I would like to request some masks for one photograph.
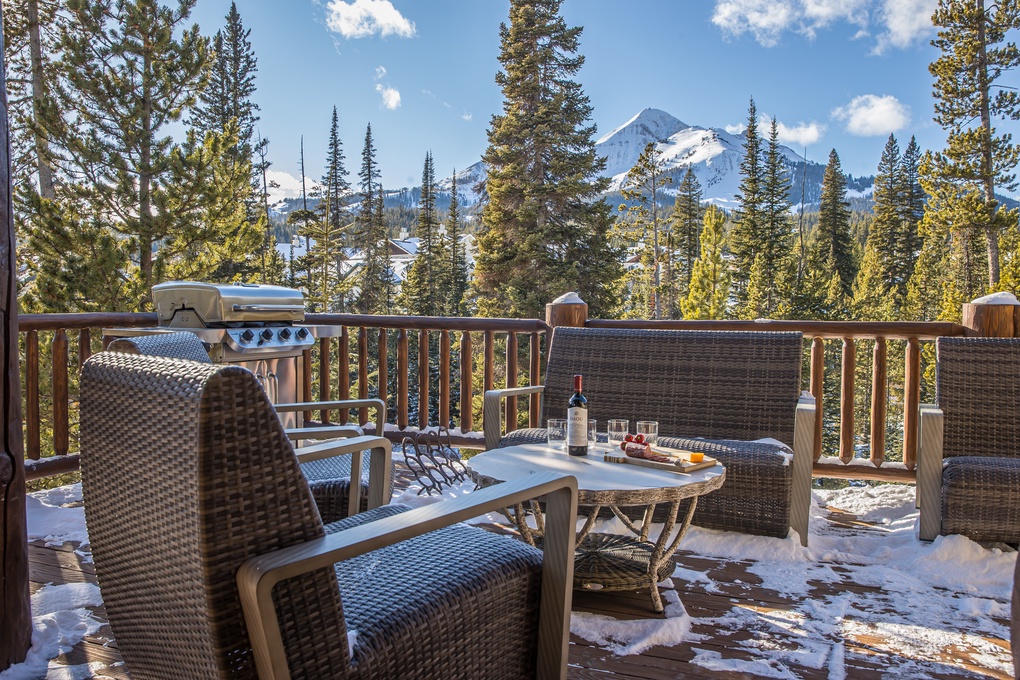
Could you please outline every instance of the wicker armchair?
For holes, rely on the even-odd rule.
[[[329,523],[389,502],[392,475],[391,443],[382,436],[366,437],[358,425],[335,425],[287,428],[285,432],[291,440],[302,444],[312,440],[350,438],[344,442],[302,446],[298,453],[301,469],[307,480],[324,523]],[[193,332],[177,332],[121,338],[109,343],[109,351],[188,360],[207,364],[211,362],[203,343]],[[381,399],[343,400],[303,403],[273,404],[276,413],[295,412],[299,416],[306,410],[370,407],[376,410],[376,434],[382,433],[386,415],[386,404]],[[354,468],[362,471],[360,483],[352,486]],[[365,459],[363,451],[371,452]]]
[[[937,339],[936,406],[922,406],[920,413],[920,446],[917,474],[917,500],[919,508],[919,539],[933,541],[938,535],[961,534],[977,541],[1020,542],[1020,339],[943,337]]]
[[[657,420],[661,444],[700,451],[718,458],[728,469],[724,487],[700,499],[692,522],[703,527],[782,537],[793,527],[803,544],[807,544],[815,405],[812,398],[801,399],[802,334],[796,333],[602,329],[558,327],[552,337],[544,386],[487,391],[484,404],[484,427],[487,448],[545,441],[545,429],[522,429],[502,435],[500,415],[502,398],[542,392],[542,419],[564,417],[575,374],[582,374],[590,418],[597,419],[601,430],[610,417],[631,420]],[[792,448],[793,457],[781,446],[753,441],[770,437]]]
[[[460,498],[409,511],[399,506],[384,506],[324,527],[284,430],[254,376],[243,368],[104,351],[83,367],[81,390],[81,462],[84,503],[98,580],[117,645],[133,678],[276,678],[565,678],[577,483],[571,478],[536,475],[526,483],[498,485]],[[539,496],[547,498],[552,525],[544,553],[521,542],[458,523],[488,511]]]

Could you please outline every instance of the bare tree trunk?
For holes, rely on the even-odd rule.
[[[990,85],[988,75],[988,68],[986,36],[986,17],[984,0],[975,0],[980,16],[978,27],[978,46],[976,72],[980,114],[981,136],[981,171],[985,203],[989,206],[994,205],[994,169],[992,155],[992,128],[990,114]],[[994,215],[989,211],[986,216],[989,221],[984,226],[988,258],[989,283],[992,288],[998,285],[1000,276],[999,265],[998,232],[994,223]]]
[[[16,260],[10,169],[10,142],[5,76],[0,78],[0,292],[0,332],[2,336],[2,388],[0,392],[0,412],[3,422],[0,458],[0,593],[0,671],[24,660],[31,643],[32,628],[29,589],[26,512],[26,497],[18,354],[18,328]],[[0,24],[2,24],[2,6],[0,6]],[[0,53],[3,48],[0,30]]]
[[[41,37],[38,4],[38,0],[27,0],[28,27],[31,65],[34,134],[39,182],[40,196],[47,199],[53,199],[55,195],[54,188],[53,170],[50,162],[49,143],[40,121],[40,112],[45,100],[46,86],[43,71]]]

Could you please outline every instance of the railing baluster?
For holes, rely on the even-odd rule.
[[[338,383],[339,399],[342,400],[350,399],[350,358],[349,335],[347,326],[343,325],[338,345]],[[345,424],[349,422],[350,413],[348,409],[340,409],[338,415],[338,419],[341,424]]]
[[[429,332],[423,328],[419,333],[418,362],[418,390],[419,394],[418,409],[418,425],[421,430],[427,427],[429,423]]]
[[[39,357],[38,332],[33,330],[26,333],[26,425],[27,429],[26,438],[27,456],[33,460],[38,460],[40,456],[39,367]]]
[[[331,358],[330,347],[331,343],[329,337],[324,337],[319,339],[319,400],[328,402],[331,398]],[[325,424],[330,422],[330,410],[322,409],[320,415],[321,422]]]
[[[465,330],[461,332],[460,353],[460,403],[461,429],[462,433],[470,432],[473,425],[473,369],[472,340],[470,332]]]
[[[875,341],[873,357],[873,365],[871,407],[871,443],[870,460],[876,466],[881,466],[885,457],[885,439],[887,400],[887,347],[886,338],[878,337]]]
[[[841,388],[840,435],[840,447],[839,456],[843,463],[848,463],[854,458],[854,410],[856,351],[854,339],[847,337],[843,341]]]
[[[484,334],[484,341],[483,345],[484,357],[484,362],[483,391],[489,391],[494,389],[495,338],[494,332],[490,330],[486,330]]]
[[[367,399],[369,394],[368,387],[368,328],[365,326],[360,326],[358,334],[358,391],[359,399]],[[358,423],[363,426],[368,422],[368,408],[358,408]]]
[[[89,328],[83,328],[79,331],[78,354],[78,367],[80,371],[85,362],[91,357],[91,336]]]
[[[64,328],[55,330],[51,346],[52,354],[51,374],[52,382],[53,442],[55,455],[60,456],[66,455],[69,449],[68,414],[68,339]]]
[[[304,402],[312,402],[312,358],[310,349],[305,349],[302,353],[302,384],[299,386],[300,390],[299,399]],[[313,411],[306,411],[302,413],[305,422],[312,420]]]
[[[815,400],[815,427],[813,447],[813,460],[817,461],[822,456],[824,404],[824,339],[815,336],[812,341],[811,352],[810,385],[810,391]]]
[[[439,384],[439,424],[446,427],[450,426],[451,374],[451,343],[449,331],[444,329],[440,331]]]
[[[517,387],[518,365],[518,343],[516,333],[512,332],[507,333],[506,354],[506,388]],[[518,409],[517,398],[512,396],[506,399],[506,429],[508,432],[517,429],[517,413]]]
[[[903,462],[908,470],[913,470],[916,465],[920,392],[920,351],[918,339],[911,337],[907,342],[905,364]]]
[[[388,376],[388,337],[386,328],[379,328],[378,333],[378,396],[383,402],[387,404],[387,412],[389,407]],[[384,417],[385,421],[389,421],[388,412]],[[381,432],[375,434],[382,436]]]
[[[397,425],[400,430],[405,430],[408,425],[409,395],[408,375],[409,371],[408,342],[408,329],[402,328],[398,330],[397,349]]]
[[[541,385],[540,363],[541,359],[539,334],[536,331],[530,334],[530,344],[529,351],[530,355],[529,376],[529,385]],[[529,413],[529,426],[533,428],[540,427],[540,394],[530,394]]]

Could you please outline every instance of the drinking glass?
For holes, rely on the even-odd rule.
[[[597,420],[593,419],[589,419],[588,422],[587,436],[588,444],[590,450],[595,450],[597,446]]]
[[[657,421],[638,421],[636,425],[636,434],[644,436],[642,441],[652,446],[657,445],[658,429],[658,425]]]
[[[628,433],[629,425],[629,421],[624,419],[610,419],[608,422],[608,440],[611,449],[619,449],[620,443],[624,441]]]
[[[567,420],[563,419],[549,419],[547,422],[547,443],[552,449],[562,450],[566,450],[566,438]]]

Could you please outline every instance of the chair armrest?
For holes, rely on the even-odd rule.
[[[349,498],[348,517],[358,513],[360,506],[360,480],[364,450],[370,450],[368,508],[372,509],[387,503],[390,497],[392,460],[392,444],[386,437],[368,436],[360,436],[338,441],[326,442],[304,447],[295,451],[299,463],[303,463],[339,455],[352,455],[352,477]]]
[[[802,546],[807,546],[810,514],[814,439],[816,423],[816,406],[814,397],[809,396],[801,396],[796,407],[792,468],[791,527],[798,532]]]
[[[323,410],[335,410],[343,408],[357,408],[368,407],[376,409],[376,435],[382,435],[387,415],[387,404],[380,399],[374,398],[372,399],[356,399],[275,404],[274,409],[279,412],[297,412]]]
[[[575,477],[542,473],[478,490],[462,497],[432,504],[355,527],[311,541],[247,560],[240,566],[236,577],[244,615],[259,677],[263,680],[289,680],[290,676],[272,595],[273,589],[279,582],[473,518],[490,511],[507,507],[538,497],[544,497],[547,505],[540,605],[538,679],[565,678],[572,590],[577,484]]]
[[[942,479],[944,415],[940,409],[933,405],[921,405],[919,409],[919,447],[916,478],[916,502],[919,509],[918,535],[921,540],[932,541],[941,533],[942,515]]]
[[[352,424],[345,425],[308,426],[293,428],[286,428],[285,432],[289,439],[294,442],[310,439],[331,439],[364,436],[364,431],[360,426]]]
[[[544,386],[536,385],[532,386],[485,391],[483,399],[483,431],[485,435],[486,451],[496,448],[502,436],[501,401],[508,397],[544,393]]]

